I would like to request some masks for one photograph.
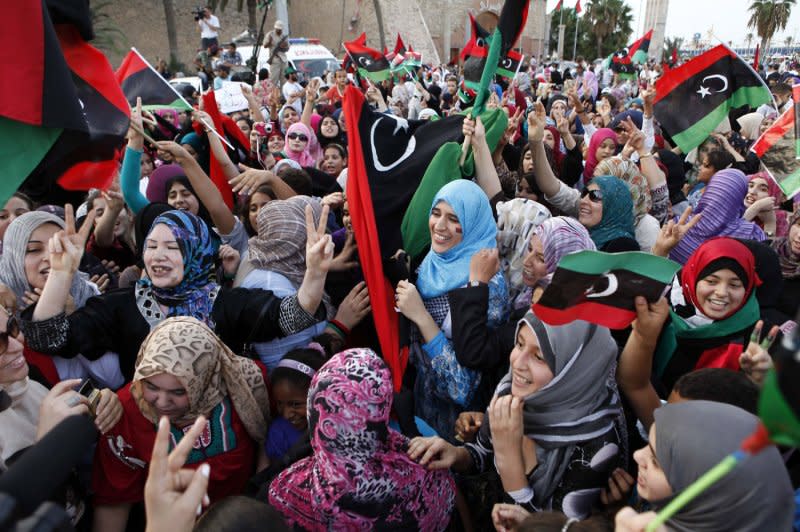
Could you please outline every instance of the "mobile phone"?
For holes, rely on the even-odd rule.
[[[86,377],[81,383],[77,391],[82,395],[88,399],[90,415],[93,419],[96,415],[96,407],[99,402],[101,390],[97,387],[90,377]]]

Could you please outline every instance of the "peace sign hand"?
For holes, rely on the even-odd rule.
[[[537,101],[534,106],[534,111],[528,114],[528,133],[530,142],[539,142],[543,140],[546,120],[546,113],[545,108],[541,101]]]
[[[323,206],[318,225],[314,224],[312,207],[308,204],[305,209],[307,237],[306,248],[306,265],[307,271],[317,278],[324,278],[330,268],[333,259],[334,249],[334,245],[330,235],[326,234],[326,227],[328,218],[329,208],[326,204]]]
[[[663,257],[667,257],[671,251],[682,239],[701,219],[703,213],[693,216],[690,220],[689,217],[692,211],[692,207],[688,206],[684,211],[678,221],[671,220],[662,227],[656,242],[651,251],[655,255]]]
[[[759,320],[753,330],[747,349],[740,356],[739,362],[742,370],[756,385],[762,386],[767,373],[773,366],[773,361],[768,351],[775,340],[780,330],[778,326],[773,326],[766,337],[762,341],[761,336],[762,329],[764,324],[763,320]]]
[[[72,275],[76,272],[80,263],[89,234],[92,229],[95,216],[95,210],[89,210],[85,220],[80,230],[76,232],[73,206],[68,203],[65,207],[65,229],[55,233],[49,242],[50,263],[51,271]]]
[[[168,453],[170,437],[170,425],[166,416],[160,419],[149,468],[149,472],[144,491],[148,531],[162,532],[192,529],[197,515],[201,513],[203,505],[207,506],[210,502],[206,493],[210,474],[210,466],[204,463],[194,470],[183,467],[191,449],[207,422],[201,415],[171,453]]]

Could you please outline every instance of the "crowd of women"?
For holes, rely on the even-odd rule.
[[[66,415],[92,415],[99,439],[57,494],[79,530],[159,530],[644,530],[657,511],[754,432],[758,392],[771,365],[770,342],[792,331],[800,300],[800,214],[747,149],[776,111],[736,111],[693,154],[679,153],[653,118],[654,90],[645,88],[635,97],[526,75],[494,85],[488,107],[508,124],[496,146],[489,146],[483,120],[464,117],[463,132],[475,156],[475,178],[454,180],[438,190],[426,214],[431,248],[405,265],[408,277],[396,283],[394,304],[410,340],[409,361],[399,393],[380,351],[347,204],[347,128],[340,108],[349,77],[345,71],[309,81],[301,94],[285,94],[266,77],[245,93],[251,108],[222,119],[248,136],[251,145],[229,150],[211,130],[208,113],[132,110],[132,125],[118,178],[108,191],[92,191],[81,206],[36,205],[21,190],[0,210],[0,386],[12,402],[0,415],[0,464],[5,470]],[[663,299],[635,298],[636,321],[623,331],[579,320],[558,327],[542,322],[530,308],[547,289],[561,258],[585,250],[653,253],[681,265]],[[792,530],[800,471],[795,450],[770,447],[712,486],[665,523],[668,530]],[[431,120],[461,111],[457,75],[420,70],[417,79],[364,85],[367,99],[378,111]],[[208,178],[217,163],[235,192],[235,204]],[[88,383],[100,393],[79,393]]]

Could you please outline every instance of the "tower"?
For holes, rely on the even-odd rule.
[[[647,0],[645,15],[645,23],[642,32],[646,33],[649,29],[653,28],[653,33],[650,44],[648,56],[657,62],[661,62],[665,37],[665,31],[669,4],[669,0]]]

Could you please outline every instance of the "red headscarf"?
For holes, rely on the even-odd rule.
[[[606,128],[599,128],[592,136],[589,145],[584,168],[584,182],[586,183],[594,177],[594,171],[599,161],[596,156],[596,152],[599,146],[607,139],[613,139],[615,146],[618,145],[617,135],[612,129]]]
[[[696,286],[701,279],[701,275],[708,266],[721,259],[726,259],[734,261],[746,275],[747,279],[741,279],[745,286],[745,295],[740,305],[721,319],[727,318],[739,311],[745,304],[749,298],[753,289],[761,284],[755,269],[755,259],[751,251],[743,244],[735,239],[723,237],[709,239],[705,242],[692,253],[681,272],[681,285],[684,295],[697,309],[701,309],[696,292]],[[722,263],[719,269],[727,267]]]
[[[762,179],[767,183],[769,195],[774,198],[776,207],[786,200],[783,192],[779,185],[771,178],[767,172],[762,171],[748,176],[748,182],[758,178]],[[787,212],[779,209],[775,211],[776,221],[776,225],[775,236],[782,237],[787,235],[789,228]],[[763,221],[758,216],[752,221],[763,229],[764,225]]]

